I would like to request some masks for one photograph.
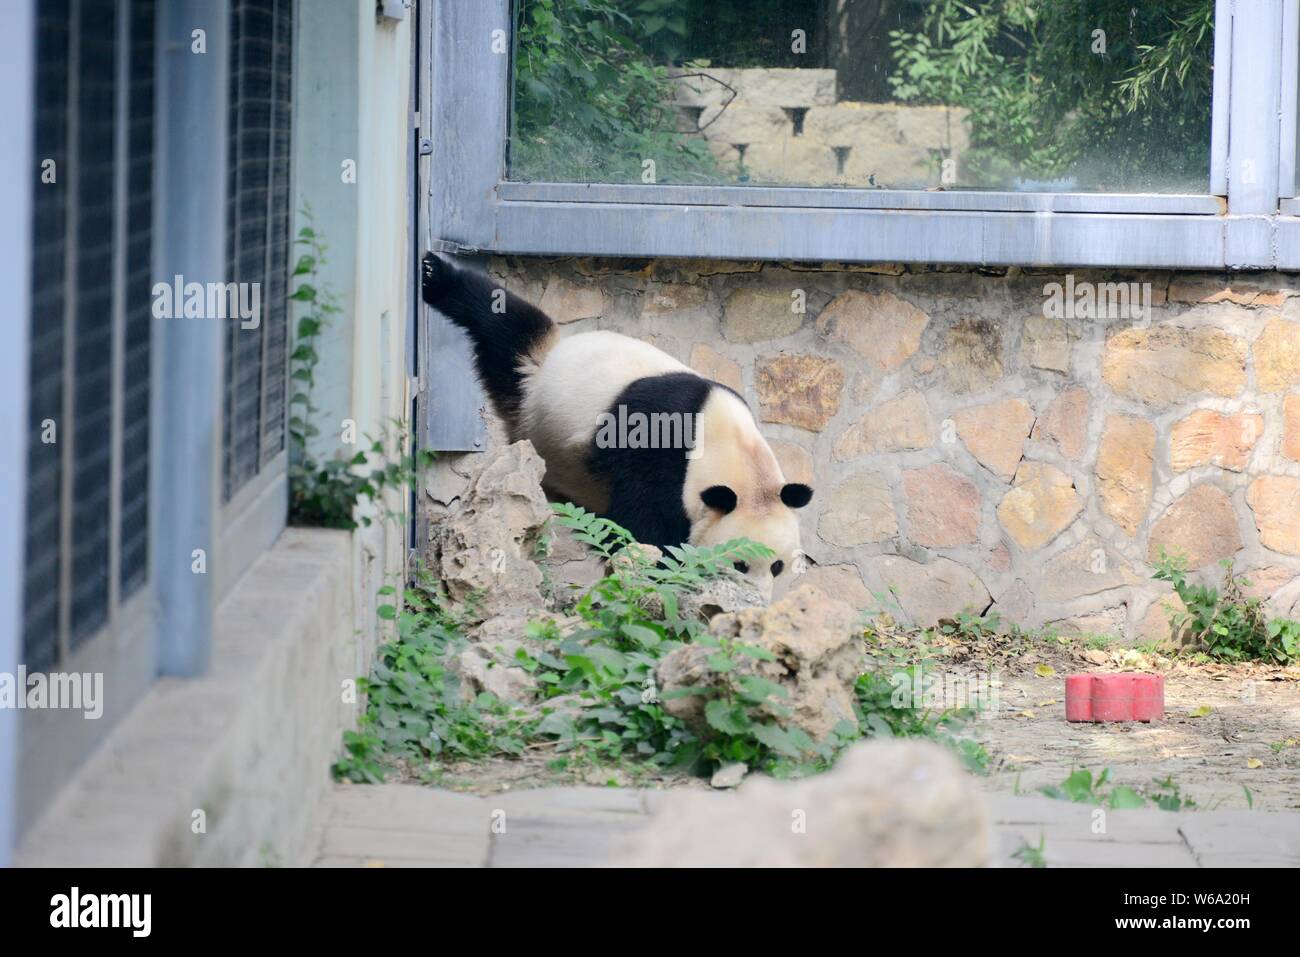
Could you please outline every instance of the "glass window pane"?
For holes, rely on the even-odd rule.
[[[1041,191],[1207,192],[1210,148],[1214,0],[781,0],[516,0],[509,175],[516,181],[786,185]]]

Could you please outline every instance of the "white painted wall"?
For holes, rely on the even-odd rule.
[[[329,249],[321,280],[338,295],[341,312],[317,342],[320,355],[314,401],[321,411],[313,452],[326,457],[344,449],[339,442],[343,420],[355,421],[359,440],[394,430],[392,420],[405,418],[408,403],[405,358],[410,268],[408,175],[410,126],[410,43],[414,16],[400,21],[376,18],[372,0],[314,0],[300,3],[295,113],[295,233],[305,222],[299,212],[308,203]],[[376,638],[375,589],[398,577],[404,565],[407,526],[401,521],[378,521],[353,535],[353,585],[359,643],[357,673],[366,674]],[[386,508],[404,514],[407,503],[395,493]],[[355,182],[344,181],[344,163],[355,163]]]

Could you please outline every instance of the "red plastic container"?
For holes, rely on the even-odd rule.
[[[1086,674],[1066,676],[1065,703],[1067,721],[1077,722],[1156,721],[1164,715],[1164,676],[1144,673]]]

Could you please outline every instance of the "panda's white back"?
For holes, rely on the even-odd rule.
[[[604,511],[609,491],[590,472],[587,459],[591,441],[599,424],[597,415],[610,409],[621,392],[632,382],[645,377],[692,370],[657,348],[639,340],[608,331],[593,331],[565,337],[555,342],[525,382],[519,436],[529,438],[546,464],[546,485],[559,495],[591,510]]]

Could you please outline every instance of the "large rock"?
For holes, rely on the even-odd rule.
[[[1054,441],[1064,457],[1078,462],[1087,448],[1089,407],[1089,391],[1082,387],[1071,387],[1053,399],[1036,421],[1031,436],[1034,440]]]
[[[836,71],[832,69],[780,68],[730,68],[709,66],[696,69],[684,69],[675,76],[675,99],[678,103],[703,107],[716,110],[723,102],[746,108],[769,107],[807,108],[832,105],[836,100]]]
[[[783,136],[778,139],[754,143],[744,150],[743,162],[754,181],[800,185],[828,185],[839,180],[838,166],[834,151],[827,145],[814,142],[802,137]],[[728,146],[719,157],[725,162],[739,152]]]
[[[899,139],[898,110],[893,104],[875,104],[852,102],[842,102],[834,105],[814,107],[808,110],[804,122],[804,134],[836,147],[861,147]]]
[[[1004,481],[1011,481],[1021,460],[1023,447],[1035,420],[1033,409],[1023,399],[1015,398],[959,410],[953,416],[957,434],[969,451],[979,462]]]
[[[1282,454],[1294,460],[1300,461],[1300,393],[1287,395],[1284,399],[1283,410],[1284,423],[1283,428]]]
[[[783,726],[800,728],[816,740],[824,740],[841,720],[856,723],[853,686],[863,667],[863,647],[857,610],[810,585],[801,585],[770,606],[717,615],[710,624],[710,633],[720,638],[766,649],[776,657],[765,662],[739,654],[732,670],[716,671],[708,661],[717,650],[702,644],[686,645],[670,653],[659,663],[656,675],[664,709],[702,732],[707,729],[704,713],[710,693],[737,693],[745,676],[759,676],[780,686],[787,694],[755,707],[756,716],[773,719]],[[667,692],[691,689],[699,693],[667,698]]]
[[[917,740],[874,740],[854,745],[828,773],[793,781],[752,777],[731,794],[681,790],[666,798],[645,828],[636,833],[611,863],[640,867],[979,867],[990,864],[993,836],[984,798],[951,753],[935,743]]]
[[[1096,539],[1089,539],[1050,558],[1044,567],[1042,583],[1040,590],[1041,597],[1047,602],[1062,603],[1126,586],[1139,584],[1142,580],[1125,560],[1109,551]]]
[[[1208,483],[1195,486],[1171,505],[1152,527],[1147,558],[1154,565],[1162,549],[1171,556],[1180,554],[1187,557],[1189,568],[1198,569],[1232,556],[1243,547],[1235,511],[1228,495],[1218,487]]]
[[[1071,338],[1067,325],[1064,321],[1047,317],[1040,314],[1034,314],[1026,319],[1021,345],[1022,360],[1028,365],[1037,368],[1066,373],[1070,372]]]
[[[1253,512],[1261,543],[1267,548],[1286,554],[1300,555],[1300,478],[1269,475],[1257,478],[1248,489],[1247,500]]]
[[[1186,612],[1186,606],[1175,592],[1170,591],[1162,594],[1152,601],[1142,618],[1136,625],[1134,638],[1139,641],[1153,642],[1161,644],[1169,643],[1180,645],[1190,642],[1190,630],[1185,624],[1175,629],[1174,621]]]
[[[723,336],[731,342],[746,343],[782,338],[797,331],[803,323],[804,315],[794,310],[794,301],[790,289],[741,287],[731,292],[725,301],[722,322]]]
[[[945,558],[938,558],[924,565],[896,555],[882,555],[868,560],[870,567],[890,592],[883,597],[885,606],[882,610],[909,620],[915,625],[928,627],[964,612],[980,614],[991,604],[991,596],[977,576],[966,566]]]
[[[508,608],[544,608],[542,591],[543,576],[536,562],[540,553],[543,530],[552,514],[541,487],[545,465],[527,440],[500,447],[486,454],[482,468],[473,479],[458,508],[431,528],[428,569],[433,578],[442,583],[447,599],[472,621],[483,621]]]
[[[1103,378],[1117,393],[1158,406],[1170,405],[1203,394],[1234,397],[1246,386],[1246,345],[1242,339],[1215,329],[1191,329],[1162,325],[1149,328],[1126,329],[1112,336],[1106,343],[1103,359]]]
[[[701,124],[709,124],[703,132],[706,138],[733,145],[767,143],[784,137],[790,133],[792,126],[791,118],[778,106],[740,106],[734,103],[720,111],[707,116],[701,113]]]
[[[838,410],[845,379],[843,369],[834,360],[810,354],[782,354],[758,359],[755,370],[755,385],[759,400],[761,419],[766,422],[788,424],[816,432],[821,431]]]
[[[606,294],[600,287],[592,285],[581,285],[560,277],[552,277],[548,282],[538,307],[558,323],[564,324],[590,318],[597,318],[604,315],[608,307]]]
[[[655,283],[647,285],[642,304],[642,317],[652,317],[697,312],[705,309],[709,302],[709,291],[706,286],[686,283]]]
[[[460,693],[463,700],[472,700],[478,693],[488,692],[505,701],[526,705],[539,700],[538,682],[522,665],[518,655],[521,650],[533,658],[543,649],[540,642],[528,636],[530,622],[543,621],[553,623],[562,635],[567,634],[580,624],[580,620],[534,609],[522,608],[507,610],[468,631],[466,647],[451,655],[447,662],[448,670],[460,679]]]
[[[928,547],[953,547],[975,543],[978,538],[981,502],[980,494],[974,483],[945,464],[935,464],[922,468],[905,470],[902,477],[908,520],[908,537],[913,543]]]
[[[938,358],[937,363],[945,387],[954,394],[974,393],[987,389],[1003,376],[1001,327],[994,321],[981,317],[961,319],[948,332],[943,349]]]
[[[1040,462],[1024,462],[1016,474],[1013,488],[1003,497],[997,509],[997,515],[1003,527],[1022,549],[1032,551],[1044,547],[1073,522],[1082,509],[1082,502],[1069,476],[1053,466]]]
[[[1263,417],[1257,414],[1245,413],[1226,415],[1207,409],[1199,409],[1177,422],[1173,427],[1170,443],[1171,464],[1174,470],[1180,472],[1196,467],[1209,465],[1239,472],[1247,467],[1252,449],[1263,432]]]
[[[684,593],[679,600],[679,613],[685,620],[694,617],[709,622],[720,614],[733,613],[748,609],[765,607],[768,603],[767,597],[753,581],[738,574],[729,574],[710,579],[700,586]]]
[[[823,540],[833,545],[848,547],[887,540],[897,535],[898,528],[889,481],[879,473],[864,471],[852,475],[831,491],[819,520],[818,531]]]
[[[1287,321],[1279,318],[1270,321],[1254,344],[1253,350],[1256,375],[1260,389],[1269,392],[1279,392],[1300,384],[1300,323]]]
[[[867,411],[858,422],[848,428],[836,441],[831,454],[836,461],[847,461],[867,455],[925,448],[934,443],[934,428],[926,399],[919,390],[910,390]]]
[[[541,563],[544,570],[544,578],[556,605],[566,607],[577,601],[583,592],[604,577],[606,569],[602,557],[574,538],[571,530],[552,521],[550,528],[550,541],[546,556]]]
[[[838,597],[859,611],[873,611],[879,604],[865,584],[859,569],[854,564],[814,565],[798,578],[796,585],[806,584],[814,586],[826,593]]]
[[[899,367],[917,351],[929,317],[914,305],[888,292],[875,294],[849,289],[831,301],[818,316],[816,327],[820,335],[832,342],[844,343],[872,364],[877,372],[889,372]]]
[[[1130,535],[1134,535],[1146,516],[1154,486],[1154,458],[1157,431],[1149,420],[1111,413],[1107,418],[1100,445],[1096,469],[1098,493],[1102,510]]]
[[[781,469],[787,483],[800,483],[816,487],[813,458],[810,452],[801,445],[783,440],[771,439],[769,445]]]
[[[697,343],[691,348],[689,365],[702,376],[725,385],[742,394],[744,390],[742,369],[738,363],[703,343]]]

